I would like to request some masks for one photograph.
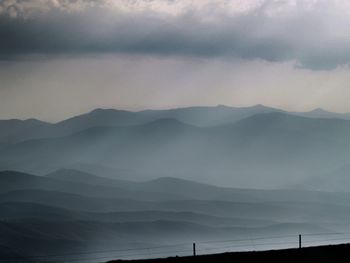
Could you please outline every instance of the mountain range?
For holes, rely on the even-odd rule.
[[[63,168],[72,168],[101,175],[115,179],[134,180],[140,181],[164,177],[174,177],[236,187],[268,189],[295,186],[312,178],[322,177],[324,173],[332,174],[343,167],[349,165],[350,143],[349,145],[350,124],[346,114],[331,113],[319,109],[304,113],[290,113],[260,105],[244,108],[236,108],[223,106],[211,107],[197,107],[167,110],[149,110],[138,112],[100,109],[53,124],[42,122],[34,119],[23,121],[16,120],[0,121],[0,170],[15,170],[43,175]],[[338,190],[336,184],[331,190]],[[339,189],[344,190],[344,184]]]
[[[17,119],[4,120],[0,120],[0,142],[4,143],[24,141],[25,140],[46,137],[53,137],[67,135],[90,128],[98,126],[126,126],[143,124],[160,119],[175,119],[181,122],[196,126],[213,126],[231,123],[254,115],[263,113],[280,112],[293,115],[311,118],[332,118],[350,120],[350,113],[335,113],[324,110],[320,108],[307,112],[289,112],[282,110],[261,105],[257,105],[249,107],[232,107],[221,105],[214,107],[196,107],[180,108],[164,110],[146,110],[135,112],[112,109],[96,109],[88,113],[80,115],[55,123],[50,123],[34,119],[21,120]]]
[[[249,240],[270,236],[281,236],[280,242],[294,243],[296,234],[316,235],[347,232],[350,226],[350,182],[348,174],[350,163],[350,115],[327,112],[321,109],[303,113],[288,112],[259,105],[242,108],[219,106],[133,112],[109,109],[100,109],[56,123],[49,123],[34,119],[24,120],[0,120],[0,260],[6,262],[98,262],[119,258],[134,258],[131,253],[120,252],[158,248],[144,257],[156,253],[166,256],[172,253],[166,246],[181,244],[180,251],[191,249],[192,241],[201,242],[204,248],[213,249],[209,240]],[[253,248],[251,241],[240,244],[240,249]]]

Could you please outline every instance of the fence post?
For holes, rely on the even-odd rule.
[[[196,245],[197,244],[193,243],[193,256],[196,256]]]
[[[303,248],[302,247],[301,240],[301,235],[299,233],[299,249]]]

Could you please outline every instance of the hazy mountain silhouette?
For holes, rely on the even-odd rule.
[[[22,120],[17,119],[0,121],[0,143],[18,142],[33,139],[58,137],[65,136],[87,129],[98,126],[121,126],[140,125],[160,119],[175,119],[188,124],[203,127],[221,125],[235,122],[254,115],[263,113],[280,112],[289,113],[282,110],[261,105],[257,105],[249,107],[232,107],[219,105],[215,107],[196,107],[180,108],[164,110],[147,110],[136,112],[112,109],[99,109],[61,121],[57,123],[48,123],[34,119]],[[316,109],[309,112],[290,112],[290,114],[313,118],[334,118],[350,120],[350,114],[346,113],[334,113],[326,111],[322,109]]]
[[[0,179],[1,185],[0,192],[7,194],[12,191],[18,192],[16,198],[19,198],[21,190],[24,194],[26,190],[36,190],[38,193],[43,192],[71,194],[77,196],[100,198],[108,200],[111,199],[123,199],[130,198],[135,200],[148,201],[189,200],[218,200],[238,202],[248,202],[252,203],[261,202],[274,202],[278,200],[281,202],[291,201],[296,202],[319,202],[333,204],[347,204],[350,200],[350,194],[344,193],[328,193],[293,190],[261,190],[229,188],[219,187],[176,178],[161,178],[149,181],[141,182],[136,182],[112,179],[101,177],[74,170],[61,169],[44,177],[12,171],[0,172]],[[48,199],[40,197],[36,199]],[[28,191],[28,196],[32,193]]]
[[[314,119],[274,112],[255,115],[233,123],[211,127],[196,127],[171,119],[161,119],[141,125],[118,127],[95,127],[64,137],[57,138],[32,140],[7,146],[0,149],[0,169],[15,169],[43,174],[64,167],[70,167],[77,163],[86,163],[126,170],[131,167],[139,178],[128,178],[142,180],[158,177],[179,177],[209,182],[248,187],[273,187],[295,183],[308,177],[336,169],[348,163],[347,157],[350,153],[350,146],[348,138],[350,133],[350,121],[335,119]],[[122,177],[114,173],[111,177]]]
[[[141,182],[136,182],[106,178],[75,170],[61,169],[44,177],[12,171],[0,172],[0,243],[6,243],[9,248],[21,248],[21,256],[26,258],[32,255],[83,253],[93,250],[112,250],[116,248],[145,247],[184,242],[191,244],[192,240],[200,241],[259,237],[275,235],[289,235],[297,233],[326,233],[334,231],[341,231],[349,226],[350,218],[349,193],[329,193],[287,190],[264,190],[224,188],[175,178],[162,178]],[[12,250],[0,248],[0,255],[10,255]],[[72,257],[61,257],[61,260],[69,261]]]
[[[151,210],[112,212],[95,212],[51,206],[36,203],[22,202],[4,202],[0,204],[0,217],[3,220],[13,220],[34,219],[50,221],[70,221],[74,220],[79,221],[88,221],[112,223],[135,222],[150,222],[160,220],[189,222],[193,223],[197,223],[208,226],[215,227],[260,227],[273,225],[278,223],[273,221],[245,218],[212,216],[204,214],[191,212]]]
[[[44,135],[48,130],[50,128],[51,124],[41,121],[34,119],[22,120],[14,119],[9,120],[0,120],[0,142],[5,143],[10,143],[20,141],[27,138],[36,138],[38,134]]]
[[[126,126],[142,124],[160,119],[176,119],[185,123],[197,126],[212,126],[236,121],[256,114],[276,111],[280,111],[280,110],[259,105],[248,107],[231,107],[220,105],[213,107],[196,107],[180,108],[165,110],[147,110],[136,112],[108,109],[97,109],[85,114],[65,120],[56,124],[60,128],[65,127],[71,131],[75,131],[87,129],[96,126]]]
[[[110,186],[120,187],[124,187],[133,188],[136,184],[136,183],[129,181],[119,179],[115,178],[112,179],[95,175],[90,173],[84,172],[74,169],[60,169],[46,175],[46,177],[47,177],[59,180],[74,182],[88,184],[104,186],[112,187]]]
[[[183,197],[163,192],[161,193],[157,193],[142,191],[142,189],[123,188],[123,185],[117,186],[118,182],[115,182],[115,185],[95,185],[84,182],[62,180],[58,180],[54,178],[39,176],[11,171],[0,172],[0,193],[5,193],[10,191],[25,190],[38,190],[62,192],[98,198],[98,197],[105,198],[129,198],[131,199],[136,196],[144,200],[150,200],[183,199]]]
[[[313,118],[334,118],[341,119],[350,120],[350,113],[336,113],[324,110],[325,109],[319,108],[317,108],[308,112],[298,113],[294,113],[297,115]]]
[[[0,121],[0,257],[19,257],[23,260],[12,262],[30,262],[31,255],[77,252],[85,253],[91,250],[104,250],[120,248],[134,248],[215,239],[249,238],[257,236],[346,231],[350,225],[350,183],[348,179],[350,146],[350,121],[345,119],[347,115],[335,114],[319,109],[306,113],[289,113],[258,105],[249,108],[217,107],[195,107],[179,109],[134,112],[100,109],[54,124],[31,120],[22,121],[18,120]],[[60,259],[69,262],[70,257]]]
[[[314,209],[311,219],[315,220],[316,216],[324,215],[330,211],[335,211],[326,217],[331,218],[341,210],[348,211],[350,194],[340,193],[330,193],[299,191],[291,191],[235,189],[223,188],[176,179],[168,178],[142,183],[132,183],[117,187],[107,187],[94,184],[87,184],[75,181],[54,180],[50,178],[36,176],[13,172],[4,172],[0,174],[1,186],[6,189],[2,189],[1,203],[17,202],[26,202],[64,208],[69,210],[102,211],[106,212],[113,211],[172,211],[176,212],[187,211],[211,215],[226,217],[254,219],[274,221],[274,217],[286,220],[292,212],[302,213],[310,207],[320,207],[319,211]],[[350,212],[343,215],[349,216]],[[177,189],[181,187],[181,192]],[[150,196],[153,198],[145,199]]]
[[[293,188],[321,191],[332,192],[349,192],[350,186],[350,165],[345,165],[339,168],[338,168],[333,171],[324,173],[323,174],[314,176],[301,181],[297,184],[290,186]]]
[[[16,142],[33,139],[56,137],[64,136],[97,126],[126,126],[143,124],[161,119],[176,119],[182,122],[190,124],[203,126],[214,125],[235,121],[258,113],[276,111],[275,109],[266,107],[261,105],[251,107],[239,108],[222,106],[212,107],[194,107],[165,110],[148,110],[136,112],[132,112],[123,110],[107,109],[97,109],[85,114],[79,115],[59,122],[54,124],[40,121],[35,119],[23,120],[6,120],[0,121],[0,142]]]

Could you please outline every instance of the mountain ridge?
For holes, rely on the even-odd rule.
[[[312,118],[337,118],[350,120],[350,114],[344,113],[335,113],[317,109],[307,112],[291,112],[258,104],[253,106],[241,107],[234,107],[222,105],[214,106],[198,106],[160,110],[149,110],[131,111],[115,109],[104,109],[100,108],[53,123],[46,122],[35,119],[19,120],[21,119],[0,120],[0,142],[18,142],[30,139],[49,137],[57,137],[64,136],[86,129],[98,126],[121,126],[140,125],[160,119],[167,119],[169,118],[176,119],[181,122],[196,126],[213,126],[236,122],[240,120],[259,113],[279,112]],[[16,123],[15,127],[9,128],[10,123]]]
[[[198,181],[213,183],[213,172],[232,186],[237,185],[241,188],[248,187],[254,188],[254,184],[246,185],[241,183],[249,181],[261,186],[267,181],[276,182],[272,187],[278,185],[295,183],[304,176],[320,173],[326,169],[331,171],[349,162],[346,157],[350,152],[349,136],[350,132],[350,121],[337,119],[315,119],[274,112],[257,114],[233,123],[212,127],[195,127],[173,119],[161,119],[141,125],[135,125],[124,127],[94,127],[67,136],[26,141],[0,148],[0,169],[16,169],[27,171],[35,167],[34,173],[46,174],[54,170],[72,166],[76,163],[86,163],[115,168],[123,170],[132,167],[141,178],[127,178],[132,180],[151,179],[157,177],[178,177]],[[291,171],[288,167],[295,165],[299,170]],[[114,177],[122,177],[115,173]],[[249,178],[245,173],[251,173]],[[266,167],[270,163],[275,165]]]

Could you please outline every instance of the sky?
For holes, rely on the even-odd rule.
[[[210,106],[221,104],[232,106],[245,106],[261,104],[293,111],[306,111],[318,108],[339,112],[350,112],[350,68],[350,2],[338,0],[249,0],[59,0],[1,0],[0,5],[0,119],[18,118],[24,119],[33,117],[54,122],[98,108],[114,108],[131,110],[154,109],[205,105]]]

